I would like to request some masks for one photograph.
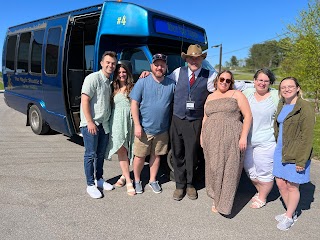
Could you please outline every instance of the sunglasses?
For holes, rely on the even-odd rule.
[[[222,84],[225,80],[227,84],[229,84],[233,81],[230,79],[226,79],[222,77],[220,78],[219,79],[219,80]]]

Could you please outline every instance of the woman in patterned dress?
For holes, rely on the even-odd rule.
[[[113,82],[113,108],[110,121],[111,128],[110,126],[109,142],[106,154],[107,158],[110,159],[112,155],[116,153],[118,154],[118,158],[122,172],[121,176],[118,180],[115,185],[117,187],[122,187],[126,185],[128,195],[132,196],[136,194],[135,193],[130,176],[130,172],[129,165],[133,158],[132,150],[133,148],[133,134],[134,132],[133,127],[133,123],[131,115],[129,94],[133,87],[133,78],[131,73],[128,67],[124,64],[121,63],[116,66]]]
[[[237,90],[233,90],[234,80],[233,74],[226,70],[219,73],[214,82],[215,91],[208,96],[204,108],[205,112],[202,125],[202,131],[200,141],[204,151],[205,161],[205,166],[206,188],[208,196],[213,199],[212,211],[222,213],[228,216],[231,212],[235,195],[243,167],[243,158],[240,153],[245,151],[247,146],[247,136],[251,125],[252,119],[249,103],[244,94]]]

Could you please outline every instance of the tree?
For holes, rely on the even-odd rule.
[[[230,63],[232,67],[236,67],[240,64],[239,63],[236,56],[232,56],[230,60]]]
[[[282,58],[283,54],[283,50],[280,46],[278,42],[275,40],[271,41],[267,41],[261,44],[255,44],[250,48],[249,52],[249,56],[246,61],[247,68],[248,67],[252,67],[250,68],[256,69],[264,67],[270,68],[274,67],[278,67]]]
[[[316,0],[309,0],[308,6],[308,10],[301,11],[299,16],[296,20],[296,23],[286,26],[289,31],[287,35],[290,41],[283,41],[282,46],[288,51],[281,65],[282,73],[286,76],[293,76],[298,79],[304,92],[308,94],[309,97],[314,99],[316,112],[319,112],[320,82],[320,2]]]

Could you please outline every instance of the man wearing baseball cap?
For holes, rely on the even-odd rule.
[[[173,97],[175,86],[175,81],[169,78],[164,76],[167,70],[167,56],[159,53],[152,56],[151,74],[145,78],[139,79],[130,93],[131,103],[131,110],[135,128],[134,153],[135,157],[133,163],[135,183],[135,190],[137,194],[143,193],[143,186],[140,178],[141,172],[144,166],[146,156],[150,155],[149,165],[150,167],[150,176],[149,185],[154,193],[160,193],[162,190],[156,178],[160,163],[160,156],[166,154],[168,149],[170,118],[170,112],[172,105]]]

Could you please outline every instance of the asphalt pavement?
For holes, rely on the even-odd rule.
[[[159,179],[163,189],[162,194],[156,194],[146,185],[144,193],[133,197],[127,196],[125,188],[118,188],[109,192],[104,192],[103,199],[91,199],[86,192],[85,178],[83,168],[83,143],[80,137],[71,138],[57,133],[41,136],[35,135],[30,128],[25,126],[26,116],[6,106],[1,92],[0,95],[0,239],[12,240],[27,239],[140,239],[251,239],[296,239],[305,239],[312,240],[319,239],[320,219],[319,189],[320,183],[320,162],[312,161],[311,172],[311,183],[301,185],[301,199],[298,207],[303,211],[298,220],[290,230],[283,232],[277,229],[274,216],[285,212],[276,187],[272,190],[266,206],[260,209],[249,209],[250,200],[254,193],[254,189],[246,177],[242,177],[235,201],[232,216],[224,216],[210,211],[212,201],[207,196],[203,183],[198,185],[199,200],[191,200],[186,197],[180,202],[172,200],[172,194],[175,188],[174,182],[169,181],[163,173],[159,174]],[[112,161],[106,161],[104,167],[104,178],[111,183],[115,183],[121,171],[115,155]],[[143,183],[147,184],[148,178],[148,165],[143,171]]]

